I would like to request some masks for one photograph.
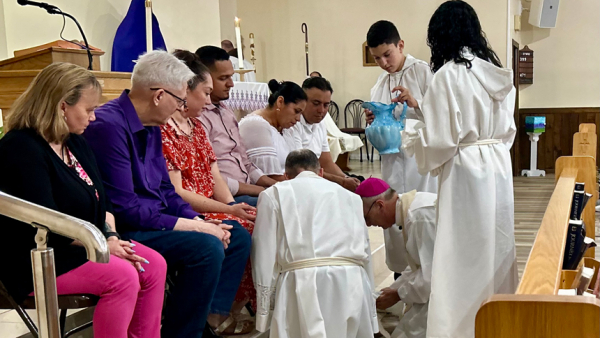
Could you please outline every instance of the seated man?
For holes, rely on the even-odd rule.
[[[228,53],[235,48],[233,44],[230,40],[222,40],[221,43],[221,48],[227,52]]]
[[[223,104],[229,97],[229,92],[233,85],[232,77],[234,71],[228,55],[223,49],[212,46],[200,47],[196,52],[203,64],[209,68],[213,83],[213,90],[210,95],[212,104],[208,105],[199,119],[206,131],[215,153],[221,174],[226,181],[231,192],[237,202],[244,202],[254,207],[257,203],[257,197],[264,189],[276,183],[276,181],[267,176],[249,160],[241,140],[237,121],[234,112]]]
[[[162,150],[160,125],[165,124],[175,111],[185,109],[187,84],[195,75],[188,67],[173,56],[163,51],[153,51],[140,57],[132,72],[132,89],[124,91],[121,96],[96,109],[96,121],[90,124],[84,134],[95,154],[108,197],[112,203],[120,234],[127,240],[133,239],[159,252],[165,259],[174,279],[175,284],[168,299],[162,330],[162,337],[201,337],[210,311],[208,322],[214,329],[224,322],[231,324],[228,314],[241,280],[250,251],[251,240],[249,233],[236,222],[225,221],[221,224],[206,221],[177,195],[170,182]]]
[[[432,193],[412,191],[399,195],[383,180],[375,178],[369,178],[360,184],[355,192],[362,198],[365,221],[368,226],[378,226],[385,229],[395,226],[399,227],[404,235],[405,247],[405,256],[409,265],[389,288],[384,288],[377,301],[377,309],[387,309],[401,300],[407,305],[407,310],[391,337],[414,338],[426,338],[428,305],[431,285],[431,271],[436,231],[436,213],[435,206],[437,195]]]
[[[359,197],[336,184],[322,179],[322,170],[315,154],[307,149],[291,151],[286,160],[285,175],[290,180],[281,182],[264,191],[259,197],[258,212],[253,237],[252,256],[253,274],[258,296],[257,329],[262,332],[270,329],[271,337],[286,338],[301,337],[356,338],[372,337],[378,330],[376,311],[372,292],[374,284],[369,240],[362,213],[362,205]]]
[[[313,151],[319,159],[320,166],[324,169],[323,177],[328,180],[334,182],[353,192],[360,183],[358,179],[349,177],[336,165],[331,156],[327,135],[326,125],[323,120],[327,114],[333,90],[329,82],[325,79],[321,77],[310,77],[304,81],[302,86],[308,98],[306,107],[302,113],[300,122],[291,128],[284,130],[284,136],[289,145],[293,144],[295,149],[309,149]]]

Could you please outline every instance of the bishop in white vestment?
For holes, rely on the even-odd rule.
[[[251,255],[254,281],[257,291],[257,330],[264,332],[270,328],[270,338],[372,338],[378,329],[373,291],[374,285],[369,240],[362,212],[362,203],[360,197],[348,191],[337,184],[323,179],[318,173],[322,174],[316,154],[307,149],[292,151],[286,160],[286,175],[293,180],[280,182],[260,194]]]
[[[377,301],[377,306],[381,308],[387,308],[401,300],[406,304],[406,310],[398,325],[392,334],[392,338],[426,338],[427,322],[432,273],[432,265],[436,234],[436,203],[437,195],[432,193],[411,191],[399,195],[383,180],[375,178],[369,178],[360,184],[355,193],[362,197],[365,220],[368,226],[378,226],[384,229],[396,227],[404,234],[406,252],[404,254],[409,264],[399,277],[387,288],[382,289],[382,294]]]
[[[472,63],[469,69],[465,63],[449,61],[438,70],[420,106],[425,121],[409,124],[403,134],[403,147],[415,155],[420,174],[435,173],[441,181],[438,196],[437,243],[434,251],[428,331],[428,337],[461,338],[474,337],[475,316],[482,302],[495,293],[514,293],[517,283],[517,273],[515,251],[513,185],[510,152],[516,132],[514,119],[515,95],[512,70],[498,67],[475,56],[465,47],[461,55]]]

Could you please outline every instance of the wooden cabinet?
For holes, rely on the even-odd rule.
[[[517,152],[519,158],[517,162],[523,167],[518,170],[528,169],[530,154],[530,144],[528,136],[525,132],[525,120],[526,116],[546,116],[546,131],[540,137],[538,144],[538,169],[553,172],[555,168],[555,163],[556,159],[562,156],[571,156],[573,149],[573,135],[579,131],[579,125],[585,123],[593,123],[600,131],[600,108],[541,108],[527,109],[521,108],[519,116],[517,137],[519,141],[515,143],[519,148]],[[600,154],[596,154],[598,160]]]

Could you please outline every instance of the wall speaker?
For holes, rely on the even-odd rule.
[[[532,0],[531,3],[529,21],[530,24],[536,27],[543,28],[555,28],[558,14],[559,0]]]

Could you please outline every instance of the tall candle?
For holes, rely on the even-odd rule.
[[[244,69],[243,56],[243,49],[241,37],[240,19],[237,16],[235,19],[235,27],[236,39],[238,55],[239,69]]]
[[[153,50],[153,43],[152,36],[153,38],[152,29],[152,1],[150,0],[146,0],[145,5],[145,11],[146,17],[145,15],[146,37],[146,46],[147,52],[149,52]]]

